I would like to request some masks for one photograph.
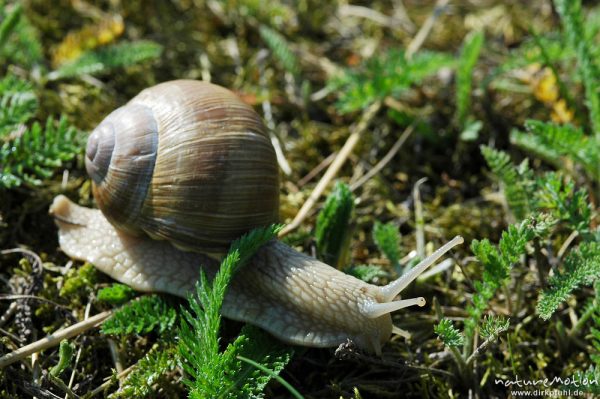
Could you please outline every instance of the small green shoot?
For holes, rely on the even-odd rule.
[[[50,374],[54,377],[59,377],[62,372],[68,367],[70,366],[74,351],[74,346],[70,344],[67,340],[60,341],[59,352],[59,361],[55,366],[50,369]]]
[[[471,104],[472,80],[473,70],[477,62],[484,40],[484,35],[482,31],[478,31],[471,34],[466,37],[457,66],[456,87],[457,119],[460,125],[464,128],[470,112]]]
[[[354,197],[348,185],[341,182],[337,182],[333,190],[327,199],[323,208],[320,212],[317,218],[315,235],[318,257],[326,263],[338,268],[343,268],[347,261],[351,231],[350,225],[354,206]]]
[[[480,329],[480,333],[481,337],[485,340],[494,340],[503,332],[507,331],[510,325],[510,320],[501,316],[485,316],[481,323]]]
[[[0,60],[2,64],[7,66],[12,63],[18,64],[20,66],[30,68],[40,63],[43,59],[43,54],[42,45],[37,31],[28,19],[23,11],[23,6],[22,2],[15,2],[8,7],[5,1],[0,1]]]
[[[456,347],[464,345],[464,336],[459,330],[455,328],[451,320],[444,318],[434,327],[434,331],[446,346],[451,347]]]
[[[392,223],[384,224],[378,221],[376,221],[373,227],[373,231],[372,233],[373,239],[380,252],[383,253],[390,262],[395,271],[400,274],[400,266],[401,252],[400,247],[401,237],[397,227]]]
[[[10,35],[15,29],[20,19],[22,12],[22,6],[16,3],[8,13],[2,20],[0,24],[0,48],[2,48]]]

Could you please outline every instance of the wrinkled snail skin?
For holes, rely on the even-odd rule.
[[[89,262],[115,279],[137,290],[163,292],[183,297],[194,288],[201,266],[210,279],[217,273],[219,255],[225,252],[229,242],[255,227],[276,222],[278,199],[278,169],[266,130],[253,110],[227,90],[217,86],[194,81],[172,81],[145,90],[123,107],[115,111],[96,128],[88,141],[86,165],[93,182],[93,191],[100,210],[81,207],[63,196],[56,197],[49,210],[59,228],[59,243],[62,250],[71,257]],[[397,280],[381,287],[366,283],[274,240],[262,247],[234,277],[227,290],[222,309],[225,317],[257,325],[285,342],[312,347],[335,347],[349,339],[366,351],[380,354],[382,345],[395,333],[403,333],[392,324],[390,313],[408,306],[425,305],[424,297],[399,300],[400,292],[434,262],[455,245],[462,243],[462,237],[456,237]],[[149,139],[138,148],[132,143]],[[118,179],[134,179],[126,184]]]

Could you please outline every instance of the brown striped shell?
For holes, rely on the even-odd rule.
[[[93,182],[93,192],[99,207],[110,222],[121,230],[137,235],[144,233],[156,239],[166,239],[181,248],[198,252],[221,253],[227,249],[231,241],[253,228],[274,223],[278,218],[279,179],[276,158],[265,126],[255,111],[227,89],[208,83],[190,80],[177,80],[160,84],[144,90],[125,105],[108,115],[89,136],[86,153],[86,167]]]

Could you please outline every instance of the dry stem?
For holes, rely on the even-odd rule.
[[[20,348],[0,358],[0,369],[13,363],[23,359],[32,354],[58,345],[61,341],[82,333],[98,325],[107,318],[112,315],[112,311],[105,311],[73,325],[67,328],[61,329],[37,341]]]
[[[316,203],[329,183],[335,176],[350,154],[352,150],[359,140],[362,134],[368,127],[370,123],[381,107],[381,102],[377,101],[370,106],[365,110],[361,119],[358,123],[340,151],[306,201],[292,222],[284,227],[279,233],[279,237],[283,237],[298,227],[302,223]]]

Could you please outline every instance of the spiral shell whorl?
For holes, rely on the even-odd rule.
[[[100,208],[108,219],[119,228],[134,234],[144,232],[154,238],[170,240],[177,247],[198,252],[216,253],[225,251],[233,240],[255,227],[277,222],[279,192],[278,169],[274,152],[264,125],[254,110],[229,91],[218,86],[198,81],[179,80],[164,83],[144,90],[127,104],[107,117],[91,135],[88,144],[86,164],[94,185],[94,194]],[[115,147],[110,157],[106,155],[111,146]],[[106,145],[99,142],[108,138]]]
[[[88,140],[86,152],[86,168],[93,182],[93,192],[99,207],[110,221],[119,228],[132,234],[139,235],[141,230],[136,223],[136,219],[148,193],[157,156],[158,138],[157,125],[151,109],[141,105],[127,104],[111,113],[92,133]]]

